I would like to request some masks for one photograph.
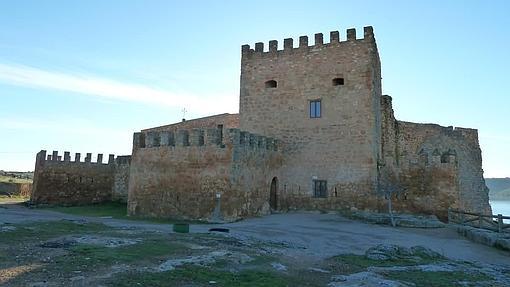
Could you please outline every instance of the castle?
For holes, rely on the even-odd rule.
[[[329,44],[324,42],[322,34],[315,34],[314,44],[310,45],[307,36],[300,36],[298,47],[294,47],[293,39],[284,39],[283,49],[279,49],[277,41],[270,41],[268,51],[262,43],[256,43],[253,50],[249,45],[242,45],[239,114],[222,114],[144,130],[134,134],[132,156],[114,158],[111,154],[108,164],[102,164],[102,154],[98,162],[92,164],[89,155],[83,163],[78,157],[72,162],[67,152],[62,160],[56,152],[48,156],[42,150],[37,157],[32,202],[36,204],[81,204],[121,198],[127,200],[129,215],[153,217],[172,217],[203,220],[235,220],[240,218],[296,209],[317,210],[353,209],[386,211],[389,196],[396,211],[434,215],[445,218],[448,208],[490,213],[487,188],[484,181],[477,130],[397,121],[394,116],[391,96],[382,95],[380,60],[372,27],[365,27],[363,38],[357,38],[355,29],[347,29],[346,39],[340,39],[339,32],[331,32]]]

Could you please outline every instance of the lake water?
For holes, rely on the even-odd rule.
[[[510,201],[490,201],[490,206],[491,204],[493,214],[497,215],[498,214],[502,214],[505,216],[510,216]],[[510,220],[504,220],[505,223],[510,223]]]

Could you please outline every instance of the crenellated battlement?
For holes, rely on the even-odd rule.
[[[357,38],[356,29],[352,28],[346,30],[346,40],[341,40],[339,31],[331,31],[329,44],[324,42],[324,38],[322,33],[316,33],[314,36],[314,45],[309,44],[308,36],[300,36],[298,40],[298,47],[294,47],[294,39],[290,38],[284,39],[283,49],[278,50],[278,40],[273,40],[269,41],[268,49],[264,50],[264,43],[260,42],[255,43],[254,50],[248,44],[242,45],[242,58],[248,58],[260,56],[269,56],[281,53],[290,53],[302,51],[306,51],[318,48],[334,46],[346,43],[358,41],[375,42],[373,30],[372,26],[366,26],[364,30],[363,38]]]
[[[280,142],[277,139],[243,131],[239,129],[227,129],[227,140],[228,144],[235,146],[248,147],[246,148],[265,150],[278,151]]]
[[[36,159],[38,163],[43,163],[47,162],[52,163],[82,163],[93,164],[110,165],[115,163],[115,155],[109,153],[108,161],[103,163],[103,154],[97,154],[96,161],[92,162],[92,153],[87,153],[82,162],[81,157],[81,153],[75,153],[74,160],[71,160],[71,154],[69,151],[65,151],[63,155],[59,155],[59,151],[53,151],[52,154],[47,154],[47,150],[41,150],[37,155]]]
[[[223,149],[227,146],[242,146],[254,149],[278,151],[279,141],[273,138],[263,136],[251,133],[234,128],[226,129],[223,135],[223,129],[211,128],[209,129],[189,129],[177,130],[176,132],[170,131],[140,133],[135,133],[133,141],[134,145],[134,149],[164,147],[189,147],[216,146]]]

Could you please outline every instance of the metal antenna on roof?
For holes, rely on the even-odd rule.
[[[185,115],[187,111],[186,108],[184,108],[181,110],[183,114],[182,118],[182,122],[186,121],[185,120]]]

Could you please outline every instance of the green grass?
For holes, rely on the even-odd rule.
[[[482,281],[490,281],[490,278],[483,274],[479,273],[468,273],[459,271],[451,272],[428,272],[417,270],[408,270],[404,271],[388,271],[383,274],[387,279],[399,281],[403,281],[413,283],[418,287],[424,287],[433,286],[437,287],[458,286],[463,286],[460,282],[467,282],[474,283]],[[363,271],[370,267],[416,266],[417,265],[438,263],[447,259],[442,258],[435,258],[429,257],[425,254],[420,254],[415,258],[403,258],[388,260],[375,260],[369,259],[362,255],[345,254],[331,258],[341,265],[345,274],[350,274]]]
[[[281,261],[277,257],[266,255],[254,255],[256,256],[251,256],[253,260],[243,263],[245,264],[240,264],[232,266],[231,260],[224,258],[217,259],[214,263],[210,265],[210,266],[215,268],[219,270],[243,270],[247,269],[254,270],[252,269],[263,270],[271,270],[272,268],[270,264],[273,262]]]
[[[46,209],[59,212],[75,215],[87,216],[96,217],[103,217],[110,216],[117,219],[131,219],[127,215],[127,206],[125,203],[115,202],[109,202],[105,203],[90,205],[78,206],[64,207],[60,206],[50,207],[44,208]]]
[[[363,255],[346,254],[334,257],[334,260],[344,263],[349,265],[356,266],[363,269],[371,266],[380,267],[403,266],[411,266],[425,264],[436,263],[443,259],[431,258],[424,256],[419,256],[415,258],[403,258],[384,260],[375,260],[367,258]]]
[[[120,287],[125,286],[210,286],[209,281],[217,282],[214,286],[231,287],[250,287],[309,286],[320,286],[314,283],[307,283],[302,281],[298,281],[292,276],[270,272],[251,270],[247,270],[236,273],[218,270],[208,267],[198,267],[187,265],[172,271],[156,273],[134,273],[126,274],[116,277],[114,281],[108,283],[107,285]]]
[[[414,283],[416,287],[425,287],[432,286],[439,287],[462,286],[466,286],[460,283],[461,282],[478,283],[482,281],[491,281],[490,278],[483,274],[479,273],[469,273],[457,271],[453,272],[434,272],[414,271],[398,272],[390,272],[385,275],[386,278],[393,280],[403,281],[407,282]],[[473,284],[468,286],[474,286]]]
[[[4,251],[6,250],[1,250],[0,248],[0,262],[5,262],[9,259],[6,252]]]
[[[106,202],[104,203],[90,205],[76,206],[67,207],[59,206],[48,207],[44,207],[44,209],[65,213],[75,215],[97,217],[111,217],[116,219],[133,220],[143,221],[152,223],[165,224],[169,224],[180,223],[185,222],[198,224],[204,222],[196,221],[187,221],[174,219],[162,218],[149,218],[133,216],[127,216],[127,204],[118,202]]]
[[[32,183],[32,180],[30,179],[24,179],[16,178],[0,175],[0,182],[13,183]]]
[[[0,195],[0,203],[18,202],[21,202],[29,200],[29,197],[24,197],[17,195],[10,196],[4,195]]]
[[[277,262],[280,260],[277,257],[268,255],[256,255],[258,256],[254,256],[252,261],[247,262],[248,265],[252,266],[256,266],[265,265],[269,266],[271,262]]]
[[[78,270],[82,271],[89,270],[95,270],[102,267],[111,266],[117,264],[129,264],[135,262],[151,262],[168,258],[169,255],[180,254],[187,252],[187,248],[180,244],[171,242],[165,238],[153,238],[131,245],[116,247],[108,247],[86,244],[79,244],[69,248],[69,254],[60,257],[57,261],[58,268],[55,266],[60,272],[70,272],[74,270]]]
[[[404,266],[413,266],[425,264],[429,264],[441,262],[445,260],[444,258],[431,258],[424,254],[418,254],[412,257],[404,257],[386,260],[376,260],[370,259],[363,255],[347,254],[336,256],[329,259],[330,267],[343,274],[350,274],[360,272],[365,270],[369,267],[381,267]]]
[[[2,232],[0,238],[0,243],[22,243],[23,241],[44,240],[63,235],[72,234],[84,234],[110,230],[111,228],[99,223],[89,223],[81,224],[63,220],[59,221],[53,221],[37,223],[23,224],[11,225],[17,228],[15,230]]]

